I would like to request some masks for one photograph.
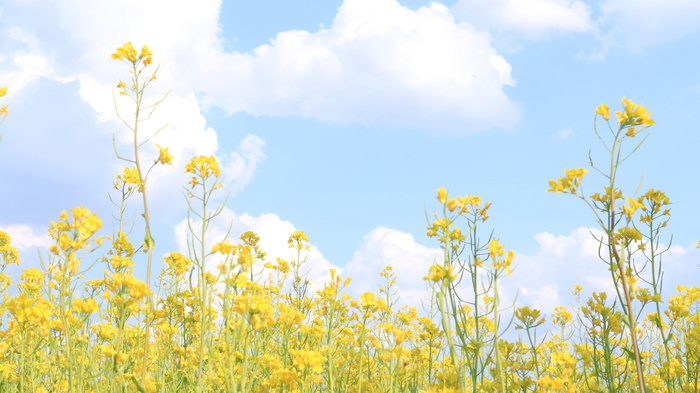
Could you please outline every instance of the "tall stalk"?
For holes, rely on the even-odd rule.
[[[147,179],[151,169],[157,164],[172,164],[172,158],[166,149],[160,148],[160,155],[148,169],[143,163],[139,149],[161,131],[164,127],[157,130],[150,136],[143,141],[138,127],[142,121],[148,120],[156,108],[165,98],[146,106],[142,103],[146,87],[155,80],[158,68],[144,81],[140,78],[144,69],[152,63],[152,53],[147,46],[143,46],[141,53],[137,55],[136,48],[129,42],[117,49],[111,58],[123,61],[130,69],[132,85],[128,87],[122,80],[116,86],[121,89],[120,94],[130,97],[134,104],[134,114],[133,123],[127,121],[120,115],[115,101],[115,111],[122,122],[133,132],[133,159],[128,159],[120,156],[114,143],[115,152],[118,158],[135,165],[138,178],[138,188],[142,196],[144,227],[144,242],[147,253],[147,265],[146,282],[149,292],[147,299],[149,307],[145,317],[145,334],[140,387],[146,386],[152,313],[155,308],[151,287],[152,264],[155,241],[152,235],[147,190]],[[146,116],[141,117],[144,110],[148,112]]]
[[[597,239],[607,245],[608,253],[606,261],[609,265],[617,293],[625,314],[624,320],[627,327],[631,343],[635,366],[637,383],[641,393],[646,392],[636,327],[636,318],[632,303],[632,287],[627,279],[639,274],[632,269],[631,256],[627,249],[632,241],[642,241],[642,236],[636,228],[623,227],[618,229],[618,224],[622,215],[626,215],[629,223],[634,212],[640,205],[628,197],[627,206],[616,205],[617,199],[623,199],[622,192],[616,188],[617,171],[622,163],[641,146],[646,139],[646,136],[622,159],[622,145],[626,140],[634,137],[656,123],[650,117],[651,113],[644,107],[623,98],[623,111],[616,112],[619,126],[616,132],[609,126],[613,139],[612,147],[608,146],[598,130],[594,119],[594,130],[610,155],[610,164],[607,173],[595,167],[593,160],[589,157],[591,166],[609,180],[604,195],[594,194],[589,198],[579,191],[583,177],[588,171],[584,169],[565,170],[566,177],[560,177],[557,181],[551,180],[549,192],[569,193],[578,197],[586,202],[595,214],[598,222],[605,233],[606,240]],[[609,122],[610,116],[608,105],[601,105],[596,109],[596,113]],[[603,219],[599,213],[603,213],[607,217]],[[625,212],[617,216],[618,211]]]

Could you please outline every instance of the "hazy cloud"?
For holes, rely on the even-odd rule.
[[[656,0],[604,0],[600,5],[601,16],[599,22],[601,26],[601,31],[607,32],[611,44],[622,46],[630,50],[640,50],[646,47],[677,39],[696,32],[700,30],[700,26],[697,22],[700,17],[700,3],[693,0],[670,0],[661,2]]]
[[[539,39],[546,38],[556,33],[575,32],[579,33],[592,31],[594,27],[589,6],[582,1],[560,0],[458,0],[454,7],[454,14],[461,20],[471,23],[480,28],[491,29],[501,34],[517,35],[518,39]]]

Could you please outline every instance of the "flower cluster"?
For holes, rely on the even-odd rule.
[[[144,44],[139,55],[131,42],[128,42],[121,47],[117,48],[116,52],[112,54],[111,58],[114,59],[125,61],[135,64],[139,62],[143,62],[143,65],[147,66],[151,64],[153,60],[153,54],[148,47]]]

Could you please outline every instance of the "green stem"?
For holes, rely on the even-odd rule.
[[[494,340],[494,354],[496,361],[496,367],[501,388],[500,392],[506,392],[506,384],[504,372],[502,367],[499,348],[498,343],[498,331],[500,323],[499,316],[498,306],[500,301],[498,287],[497,283],[498,277],[498,272],[496,272],[494,276],[494,282],[493,280],[494,290],[494,325],[496,330]]]
[[[612,253],[617,264],[621,285],[623,290],[625,303],[623,308],[628,317],[629,325],[629,332],[633,347],[635,358],[635,365],[640,393],[645,393],[645,385],[640,353],[637,339],[636,328],[636,319],[632,307],[632,302],[629,285],[626,278],[625,269],[626,259],[624,256],[624,250],[622,250],[623,254],[622,258],[618,252],[614,237],[615,221],[615,187],[616,171],[620,163],[620,146],[621,142],[620,138],[624,125],[620,127],[615,139],[611,153],[610,188],[610,210],[608,228],[607,232],[608,238],[608,243],[611,247]]]
[[[151,311],[154,307],[151,291],[151,281],[153,249],[155,245],[151,232],[149,209],[147,194],[146,179],[139,155],[138,126],[139,128],[141,105],[144,91],[143,87],[139,88],[139,73],[134,62],[132,70],[134,85],[136,86],[135,99],[135,118],[133,130],[134,161],[138,172],[144,211],[143,215],[145,222],[145,241],[147,249],[147,265],[146,282],[148,290],[147,301],[149,306],[149,310],[146,314],[145,321],[145,334],[144,351],[142,363],[141,378],[141,385],[146,386],[150,340]]]
[[[206,333],[207,329],[209,311],[208,303],[206,302],[207,294],[207,285],[205,279],[205,261],[206,251],[205,244],[206,228],[208,223],[207,216],[207,200],[206,179],[202,179],[202,224],[200,232],[200,252],[199,269],[200,273],[199,282],[199,292],[201,312],[200,336],[199,345],[199,357],[200,363],[197,375],[197,385],[196,390],[198,393],[203,391],[203,379],[206,368],[204,354],[205,346],[207,339]]]

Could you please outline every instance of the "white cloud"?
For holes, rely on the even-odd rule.
[[[46,230],[39,230],[25,224],[14,224],[12,225],[6,225],[0,226],[0,230],[2,230],[9,234],[11,239],[11,244],[19,250],[29,250],[36,247],[43,248],[49,247],[52,243],[51,239],[46,232]]]
[[[517,35],[519,39],[538,39],[545,38],[554,33],[575,32],[588,32],[593,30],[594,25],[590,17],[590,7],[581,1],[561,0],[459,0],[454,6],[454,13],[459,19],[471,23],[480,28],[492,29],[502,34],[508,34]]]
[[[549,314],[559,305],[568,306],[574,299],[571,294],[575,285],[583,285],[585,293],[607,291],[613,288],[608,284],[610,277],[606,264],[598,258],[598,242],[593,238],[592,234],[599,237],[603,235],[599,229],[582,227],[574,230],[569,235],[556,235],[546,232],[536,234],[535,239],[539,245],[538,251],[533,255],[525,255],[517,254],[513,264],[517,267],[511,277],[504,277],[501,281],[508,292],[513,293],[518,289],[521,296],[518,300],[518,308],[525,305],[537,308]]]
[[[510,306],[518,292],[515,307],[530,306],[550,315],[560,305],[569,306],[576,301],[571,292],[577,284],[584,287],[582,295],[584,299],[594,292],[606,292],[613,297],[615,292],[607,266],[598,256],[598,244],[590,233],[601,236],[602,232],[594,228],[579,228],[566,235],[554,235],[546,232],[535,235],[540,249],[533,255],[517,254],[514,264],[516,268],[512,276],[504,276],[498,281],[502,307]],[[384,227],[378,227],[367,234],[347,264],[341,268],[327,261],[316,247],[312,245],[307,267],[314,291],[321,288],[329,279],[329,269],[335,269],[344,277],[353,279],[346,291],[355,298],[367,291],[377,293],[379,286],[386,287],[386,278],[379,275],[386,266],[393,266],[399,298],[397,307],[408,306],[415,307],[421,312],[428,293],[423,277],[427,275],[430,265],[442,259],[442,250],[418,244],[410,234]],[[214,242],[222,239],[228,228],[229,223],[233,222],[230,238],[237,239],[244,231],[251,230],[259,235],[262,250],[268,254],[267,260],[273,261],[278,257],[289,260],[296,256],[296,251],[288,249],[287,238],[296,229],[292,223],[281,219],[276,214],[265,214],[255,217],[246,214],[238,215],[225,208],[223,214],[210,229],[210,239]],[[664,256],[666,277],[665,298],[674,293],[676,284],[694,285],[687,272],[690,258],[688,250],[692,247],[672,246]],[[186,252],[186,221],[176,225],[176,239],[181,251]],[[210,270],[215,271],[217,262],[213,258],[208,265]],[[509,316],[510,310],[503,315]]]
[[[515,85],[508,62],[491,46],[489,35],[463,23],[456,23],[448,8],[436,2],[415,11],[401,6],[397,0],[346,0],[341,6],[331,27],[314,32],[284,31],[251,53],[223,53],[219,17],[220,1],[201,1],[195,6],[185,1],[101,1],[71,0],[52,4],[25,4],[13,12],[36,12],[36,17],[21,28],[22,37],[14,40],[44,56],[67,78],[80,79],[83,99],[95,108],[102,119],[113,119],[110,92],[124,70],[119,62],[108,59],[116,47],[131,39],[137,47],[146,42],[155,53],[155,61],[162,64],[153,92],[157,97],[166,92],[165,84],[173,89],[171,95],[186,99],[194,91],[200,92],[207,106],[219,106],[230,112],[244,111],[256,115],[310,117],[329,122],[373,124],[377,123],[461,132],[470,132],[496,127],[509,128],[518,122],[520,109],[504,92],[505,87]],[[195,105],[185,112],[167,111],[167,115],[199,116],[199,106]],[[50,43],[61,40],[61,51],[52,51]]]
[[[208,230],[206,249],[210,250],[213,245],[223,240],[230,226],[231,230],[229,236],[231,242],[236,243],[241,235],[247,231],[253,231],[260,237],[260,249],[267,254],[266,260],[272,262],[279,258],[289,261],[297,258],[297,251],[289,248],[287,241],[290,236],[296,229],[292,223],[281,219],[275,214],[262,214],[256,217],[245,214],[238,215],[228,208],[224,208],[221,214],[213,220]],[[310,282],[310,289],[315,292],[323,287],[330,277],[330,268],[342,273],[342,269],[326,260],[318,248],[312,244],[310,250],[306,255],[307,260],[300,271],[305,274],[309,273],[307,277]],[[186,219],[175,225],[175,239],[179,249],[183,254],[187,256],[187,221]],[[215,255],[207,263],[206,270],[216,273],[219,262]],[[197,232],[201,229],[201,224],[195,222],[193,226]]]
[[[580,0],[458,0],[453,7],[453,13],[458,20],[467,22],[480,29],[486,29],[493,32],[500,48],[520,50],[522,40],[539,40],[566,33],[587,33],[599,42],[599,48],[593,51],[580,50],[576,58],[602,60],[612,48],[619,47],[634,51],[680,38],[696,32],[700,29],[697,21],[700,16],[700,3],[693,0],[605,0],[589,5]]]
[[[607,264],[598,257],[599,244],[592,236],[600,237],[604,234],[597,228],[578,228],[567,235],[556,235],[545,232],[535,235],[540,249],[533,255],[517,255],[514,263],[517,267],[512,276],[505,278],[501,281],[508,292],[513,293],[518,287],[521,295],[518,301],[518,306],[526,305],[538,308],[547,313],[551,313],[556,305],[568,306],[575,300],[571,293],[575,284],[581,285],[584,289],[581,296],[585,299],[592,292],[607,292],[609,296],[614,296],[615,291]],[[663,264],[664,280],[663,294],[665,298],[673,294],[676,285],[695,285],[698,270],[697,263],[700,259],[693,250],[693,245],[683,246],[673,245],[660,258]],[[633,257],[637,266],[641,266],[645,259],[640,252]],[[641,274],[650,280],[651,268],[649,264]],[[667,246],[660,244],[658,249],[662,250]]]
[[[521,303],[527,303],[533,308],[540,310],[544,310],[549,313],[553,311],[555,307],[562,305],[562,300],[559,294],[559,288],[555,285],[546,285],[538,289],[524,288],[519,289],[521,297],[516,307],[521,307]]]
[[[387,228],[379,227],[367,234],[349,262],[341,268],[327,261],[318,248],[313,245],[313,239],[307,262],[301,272],[307,272],[313,291],[320,290],[330,277],[330,269],[334,269],[345,278],[350,277],[352,281],[346,291],[355,298],[368,291],[377,293],[380,286],[386,286],[386,278],[380,276],[381,271],[387,266],[392,266],[396,277],[399,300],[397,308],[406,305],[422,310],[422,302],[426,296],[426,285],[423,279],[432,263],[442,255],[440,250],[426,247],[417,243],[410,234]],[[245,214],[238,215],[225,208],[222,215],[218,217],[209,229],[209,238],[211,242],[207,248],[224,237],[230,223],[232,223],[229,239],[236,240],[243,233],[249,230],[255,232],[260,238],[260,247],[267,254],[266,261],[274,261],[278,257],[289,261],[297,257],[296,251],[288,247],[287,239],[296,229],[292,223],[281,219],[276,214],[262,214],[256,217]],[[187,221],[181,221],[175,228],[176,241],[181,252],[187,253]],[[212,257],[207,264],[210,271],[216,271],[217,259]],[[196,231],[200,228],[197,224]]]
[[[4,49],[0,57],[0,78],[3,82],[3,86],[7,86],[10,93],[14,95],[41,78],[57,81],[65,83],[70,82],[74,78],[59,75],[55,70],[53,57],[41,49],[41,40],[23,28],[9,23],[6,16],[2,15],[6,27],[0,30],[1,37],[0,42]]]
[[[535,240],[540,244],[540,253],[555,256],[553,257],[561,258],[572,254],[581,259],[588,259],[598,256],[598,243],[593,236],[599,238],[603,235],[600,230],[593,228],[581,228],[575,229],[570,235],[556,235],[546,232],[535,235]]]
[[[395,0],[346,0],[340,8],[331,27],[314,32],[300,31],[282,31],[269,44],[258,47],[251,53],[222,53],[212,46],[203,49],[191,59],[196,64],[192,73],[197,79],[207,105],[221,106],[230,112],[244,111],[257,115],[310,117],[330,122],[371,124],[375,123],[467,132],[493,127],[510,128],[518,121],[520,109],[505,95],[504,86],[514,86],[510,64],[491,47],[489,36],[464,23],[456,23],[446,6],[435,3],[415,11],[403,7]]]
[[[14,82],[9,86],[8,105],[29,85],[41,77],[61,82],[78,81],[80,98],[94,109],[97,119],[102,122],[115,122],[104,126],[103,130],[113,130],[116,124],[120,154],[132,159],[132,132],[117,119],[113,98],[118,80],[129,82],[130,75],[124,63],[109,58],[117,47],[130,40],[139,50],[141,45],[147,43],[154,51],[155,64],[145,71],[149,74],[161,63],[157,80],[149,86],[144,101],[148,105],[168,95],[155,111],[150,119],[139,124],[141,141],[150,136],[161,127],[166,126],[152,141],[170,149],[176,167],[181,168],[192,156],[218,154],[221,161],[241,162],[240,157],[230,151],[219,151],[217,132],[207,125],[187,71],[179,68],[179,58],[192,55],[184,52],[187,48],[216,45],[220,29],[218,23],[220,1],[200,1],[196,6],[184,1],[104,1],[99,4],[81,0],[69,0],[64,2],[36,3],[3,6],[3,20],[7,22],[2,41],[9,48],[7,57],[0,60],[0,76],[5,75]],[[244,166],[229,174],[229,181],[238,183],[238,190],[249,182],[255,167]],[[171,184],[176,176],[165,171],[152,171],[151,190],[158,190],[159,185]],[[133,125],[133,101],[116,94],[119,113]],[[150,143],[143,146],[143,160],[149,163],[157,156],[157,149]],[[85,155],[65,151],[73,156],[77,166],[88,167],[95,166],[88,162],[78,163]],[[101,170],[110,170],[103,176],[112,178],[114,167],[105,165]],[[34,153],[52,149],[42,147],[39,139]],[[260,154],[244,156],[246,162],[251,158],[260,161]],[[244,175],[242,179],[232,178],[237,174]],[[70,100],[74,96],[65,96],[63,102]],[[21,17],[31,14],[31,18]]]
[[[381,271],[387,266],[391,266],[396,276],[399,301],[400,306],[409,305],[421,310],[421,301],[426,297],[426,283],[423,279],[428,273],[430,266],[437,260],[441,260],[442,254],[441,250],[427,247],[417,243],[411,234],[383,227],[377,227],[365,236],[362,243],[354,253],[352,258],[343,268],[344,275],[353,279],[350,285],[352,294],[357,297],[365,292],[377,292],[380,286],[386,287],[386,279],[380,276]]]
[[[247,135],[241,142],[237,151],[232,152],[227,158],[224,158],[223,163],[222,173],[229,191],[235,194],[246,186],[251,180],[258,164],[266,159],[266,155],[263,150],[265,143],[262,139],[254,135]]]
[[[700,26],[697,22],[700,17],[700,3],[693,0],[670,0],[666,1],[648,0],[606,0],[601,3],[601,17],[600,22],[604,30],[608,31],[615,44],[620,45],[632,50],[639,50],[645,47],[673,40],[698,31]]]

